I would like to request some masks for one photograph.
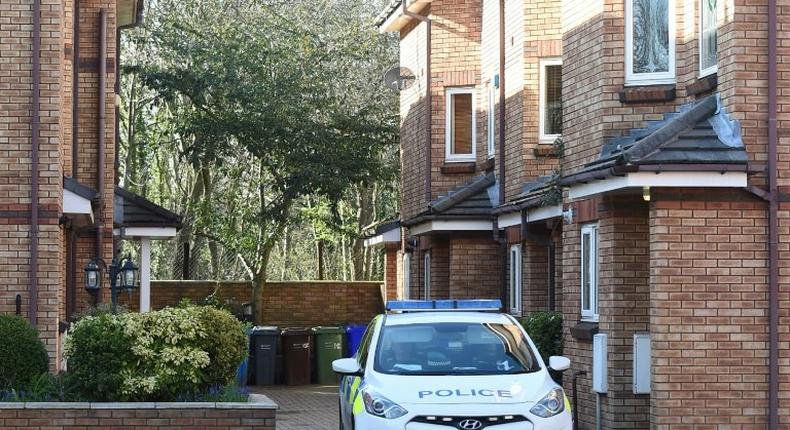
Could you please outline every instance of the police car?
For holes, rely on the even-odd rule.
[[[371,322],[354,357],[333,361],[333,370],[342,376],[340,387],[340,430],[482,430],[572,430],[572,420],[570,404],[562,388],[553,381],[533,342],[513,317],[499,312],[502,303],[498,300],[473,300],[437,301],[390,301],[387,307],[388,313],[377,317]],[[570,361],[564,357],[551,357],[549,367],[558,372],[570,368]]]

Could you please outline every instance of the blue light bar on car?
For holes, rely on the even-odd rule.
[[[492,299],[488,300],[415,300],[389,301],[386,307],[387,311],[398,312],[425,312],[456,311],[498,311],[502,309],[502,302],[498,299]]]

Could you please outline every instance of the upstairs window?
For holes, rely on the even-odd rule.
[[[675,46],[674,1],[666,0],[626,0],[626,84],[633,85],[647,85],[671,83],[675,83]]]
[[[700,78],[717,72],[717,45],[718,41],[717,37],[718,15],[717,17],[718,4],[718,0],[701,0],[699,53],[700,51]]]
[[[515,316],[521,316],[522,310],[522,266],[521,245],[512,245],[510,249],[510,268],[509,273],[510,313]]]
[[[446,160],[455,162],[475,161],[475,134],[476,130],[475,123],[474,88],[449,88],[446,95]]]
[[[540,141],[543,143],[552,143],[561,136],[562,132],[563,118],[562,93],[562,62],[561,58],[553,58],[551,59],[545,59],[540,61],[540,131]]]
[[[598,224],[590,224],[582,227],[581,234],[582,238],[581,249],[581,313],[582,320],[589,321],[598,321],[598,281],[599,275],[598,252]]]
[[[487,154],[489,158],[495,157],[496,133],[496,104],[498,93],[497,88],[492,78],[492,83],[489,83],[488,92],[487,130]]]

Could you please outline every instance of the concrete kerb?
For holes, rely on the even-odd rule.
[[[102,410],[129,410],[172,409],[245,409],[268,410],[278,410],[279,406],[267,396],[259,394],[249,394],[249,401],[245,403],[201,402],[96,402],[89,403],[85,402],[0,402],[0,409],[41,409],[50,410],[54,409],[83,410],[87,409]]]

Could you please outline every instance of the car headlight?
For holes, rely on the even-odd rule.
[[[408,413],[405,409],[385,397],[380,395],[369,389],[364,389],[362,393],[365,408],[369,414],[383,418],[390,419],[400,418]]]
[[[553,389],[530,410],[531,413],[539,417],[546,418],[552,417],[564,411],[565,407],[564,403],[564,393],[562,389],[558,387]]]

